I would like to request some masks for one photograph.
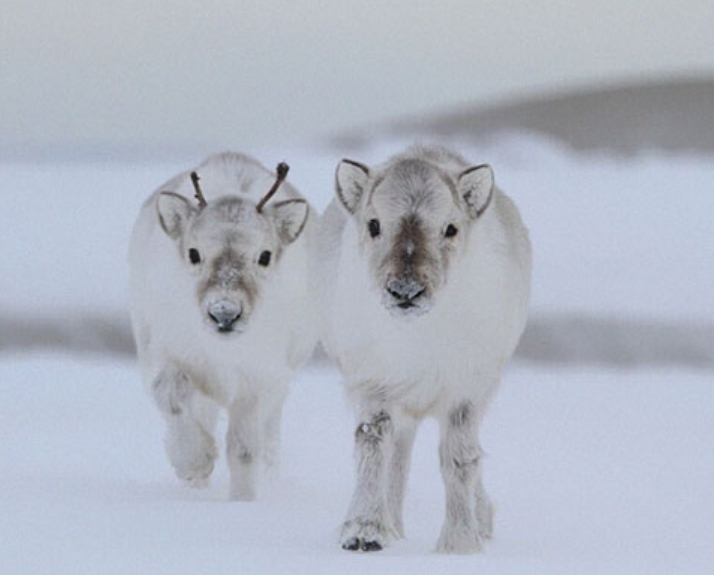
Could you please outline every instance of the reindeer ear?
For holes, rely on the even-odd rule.
[[[157,210],[160,224],[165,233],[172,239],[177,239],[183,232],[186,228],[187,223],[189,219],[196,211],[194,207],[182,196],[173,192],[160,192],[157,203]]]
[[[363,164],[347,159],[343,159],[338,165],[336,172],[336,193],[341,203],[351,214],[355,213],[366,189],[369,176],[369,169]]]
[[[486,164],[481,165],[469,168],[459,175],[457,187],[460,194],[466,203],[468,212],[471,218],[475,219],[482,215],[489,206],[493,194],[494,184],[494,177],[492,168]]]
[[[277,202],[271,205],[265,210],[273,221],[280,239],[282,243],[288,244],[296,240],[303,230],[306,224],[309,212],[307,201],[300,199],[293,199],[279,202]]]

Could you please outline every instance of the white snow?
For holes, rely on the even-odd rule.
[[[408,539],[376,555],[354,555],[338,549],[338,527],[347,508],[353,481],[352,440],[355,422],[343,399],[337,373],[330,365],[310,364],[293,384],[285,411],[283,476],[251,504],[228,502],[228,476],[223,457],[208,491],[191,491],[175,479],[163,452],[161,419],[145,394],[134,362],[61,353],[23,354],[0,350],[0,573],[73,574],[372,573],[607,574],[706,574],[714,572],[714,383],[713,372],[690,368],[625,370],[514,363],[485,422],[486,484],[497,505],[495,539],[479,556],[455,557],[432,554],[443,516],[443,491],[438,469],[436,425],[426,421],[418,436],[405,513]],[[579,156],[543,140],[516,135],[479,146],[455,146],[475,162],[492,162],[499,184],[515,199],[531,232],[535,252],[533,313],[711,324],[714,320],[714,247],[710,225],[714,211],[714,157],[644,153],[638,157]],[[203,158],[185,162],[0,164],[4,193],[0,221],[0,331],[5,318],[60,318],[126,316],[126,248],[131,225],[145,196],[168,178]],[[247,150],[269,165],[285,159],[291,164],[290,178],[321,211],[331,197],[334,167],[343,154],[371,164],[400,149],[405,142],[392,142],[348,154],[333,150]]]
[[[6,358],[0,365],[0,418],[2,495],[0,499],[0,572],[5,573],[59,574],[326,573],[545,573],[705,574],[714,566],[714,390],[710,373],[679,371],[592,371],[547,369],[515,365],[485,422],[486,484],[497,505],[495,540],[478,556],[444,556],[432,553],[443,515],[443,491],[438,469],[436,424],[425,422],[418,437],[405,512],[408,539],[374,556],[348,554],[337,547],[337,531],[350,497],[353,475],[351,442],[354,422],[343,401],[336,370],[311,364],[294,384],[285,412],[282,477],[253,503],[228,502],[228,475],[223,458],[215,471],[212,485],[205,492],[186,489],[175,479],[163,453],[161,421],[143,391],[132,362],[86,361],[57,356]]]

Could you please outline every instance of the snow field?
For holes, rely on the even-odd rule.
[[[424,422],[416,442],[405,512],[407,539],[371,557],[339,550],[336,536],[351,494],[353,476],[352,443],[354,420],[342,396],[337,372],[330,366],[310,364],[292,385],[283,425],[283,471],[278,481],[264,487],[256,503],[228,502],[228,476],[223,453],[207,491],[185,489],[174,477],[162,449],[162,422],[142,387],[134,363],[51,356],[41,357],[5,357],[0,365],[0,473],[3,488],[0,500],[0,571],[4,573],[258,573],[432,573],[436,572],[553,573],[704,574],[714,566],[714,395],[710,372],[689,371],[545,369],[522,363],[513,366],[485,422],[481,439],[487,454],[484,479],[497,507],[495,538],[479,556],[443,556],[432,553],[443,516],[443,494],[437,455],[438,430],[433,421]]]

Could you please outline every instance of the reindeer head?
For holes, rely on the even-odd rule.
[[[355,221],[358,229],[360,251],[368,260],[374,286],[382,293],[382,301],[387,309],[397,315],[421,315],[429,310],[440,288],[447,282],[450,266],[464,250],[469,233],[474,223],[487,209],[492,195],[494,183],[492,169],[486,165],[476,166],[452,175],[436,164],[417,158],[404,158],[393,162],[373,174],[367,166],[350,160],[343,160],[338,166],[336,174],[336,190],[339,200]]]
[[[287,174],[287,166],[282,163],[276,182],[263,200],[257,205],[245,197],[225,196],[209,203],[203,198],[195,172],[191,174],[196,191],[197,206],[182,196],[172,192],[160,192],[157,204],[159,222],[163,230],[177,245],[182,262],[187,272],[195,278],[196,300],[208,327],[222,334],[244,331],[261,294],[261,287],[276,266],[280,266],[280,258],[284,249],[298,238],[304,227],[308,216],[308,205],[303,199],[293,199],[274,203],[266,207],[265,203],[276,190]]]

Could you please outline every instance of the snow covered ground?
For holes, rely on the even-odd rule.
[[[418,437],[406,505],[407,539],[376,555],[351,554],[338,549],[337,530],[352,490],[352,417],[342,398],[334,369],[311,364],[295,382],[285,411],[282,477],[253,503],[229,503],[225,459],[216,468],[212,485],[205,491],[186,490],[173,476],[163,454],[161,421],[142,391],[133,363],[49,356],[5,358],[0,364],[0,478],[0,572],[9,574],[246,573],[449,573],[530,574],[617,573],[656,575],[711,573],[714,565],[714,392],[711,373],[687,371],[622,371],[542,368],[520,363],[509,370],[505,384],[486,421],[482,441],[487,452],[486,483],[497,505],[495,538],[479,556],[443,556],[432,553],[443,515],[443,491],[438,470],[436,425],[426,421]]]
[[[650,363],[631,370],[582,362],[582,351],[602,344],[611,327],[635,322],[640,328],[622,348],[626,356],[652,343],[650,331],[659,333],[661,349],[714,346],[703,339],[714,324],[714,243],[710,224],[714,213],[714,157],[650,152],[627,158],[577,155],[541,139],[516,134],[479,146],[456,146],[475,162],[491,161],[501,186],[515,199],[531,232],[535,253],[533,320],[562,331],[558,351],[569,363],[515,362],[485,423],[486,483],[497,504],[495,540],[476,557],[447,557],[431,554],[443,516],[443,492],[438,471],[435,424],[426,421],[418,438],[406,509],[408,539],[375,556],[351,555],[337,548],[337,530],[352,491],[352,416],[341,395],[337,374],[331,366],[312,362],[293,384],[284,419],[284,475],[251,505],[227,502],[227,472],[223,459],[209,490],[185,490],[174,477],[163,453],[161,420],[143,391],[135,365],[128,355],[88,355],[106,326],[109,340],[126,327],[126,241],[143,198],[174,174],[202,159],[157,163],[0,163],[4,193],[0,221],[0,548],[0,574],[151,573],[436,573],[546,573],[709,574],[714,570],[714,369],[682,360],[677,368]],[[359,150],[250,150],[268,166],[285,159],[293,166],[289,176],[321,210],[331,198],[334,166],[343,154],[371,164],[400,149],[404,142],[394,141]],[[601,321],[599,337],[567,318]],[[52,349],[32,352],[33,340]]]

